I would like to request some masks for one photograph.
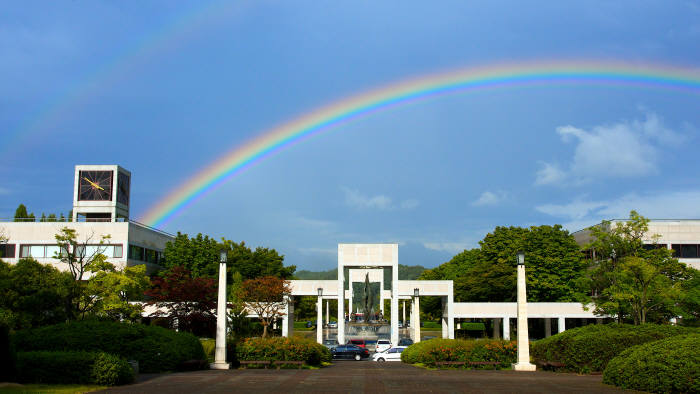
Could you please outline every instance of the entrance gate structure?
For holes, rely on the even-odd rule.
[[[323,300],[338,299],[338,320],[337,339],[339,343],[346,343],[346,318],[352,314],[352,283],[363,281],[367,273],[373,282],[380,280],[379,309],[384,310],[384,300],[390,299],[390,340],[395,347],[399,343],[399,300],[412,300],[410,319],[412,329],[411,336],[416,343],[420,340],[419,296],[441,296],[443,301],[443,338],[454,338],[453,299],[453,281],[398,281],[398,244],[338,244],[338,280],[290,280],[291,294],[287,300],[282,325],[282,336],[292,336],[294,319],[293,298],[301,296],[317,296],[317,341],[322,343],[323,328]],[[391,280],[384,284],[384,270],[389,270]],[[349,301],[347,311],[345,305],[345,300]]]

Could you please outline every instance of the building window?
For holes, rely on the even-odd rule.
[[[114,245],[113,255],[113,258],[122,258],[123,256],[123,249],[122,245]]]
[[[15,244],[0,244],[0,258],[15,258]]]
[[[133,259],[141,261],[145,261],[145,253],[144,255],[145,250],[144,248],[134,245],[129,245],[129,253],[128,257],[129,259]]]
[[[29,257],[36,258],[42,258],[46,257],[45,253],[45,249],[46,249],[45,245],[21,245],[20,252],[20,258],[25,258]]]
[[[674,257],[679,258],[699,258],[700,256],[698,252],[698,244],[672,244],[672,248],[674,251]]]
[[[147,249],[146,250],[146,261],[149,263],[157,264],[158,262],[158,254],[155,250]]]
[[[665,244],[644,244],[643,247],[646,250],[665,249],[667,249],[669,245]]]

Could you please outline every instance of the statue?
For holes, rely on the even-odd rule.
[[[364,289],[363,290],[363,315],[365,322],[368,322],[373,311],[373,306],[374,299],[371,288],[369,280],[369,273],[366,274]]]

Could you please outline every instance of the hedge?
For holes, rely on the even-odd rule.
[[[50,351],[38,351],[34,352],[19,352],[17,356],[17,381],[25,383],[81,384],[94,384],[111,386],[130,383],[134,381],[134,371],[127,361],[117,356],[101,352],[72,352]]]
[[[139,360],[139,372],[150,373],[178,370],[187,360],[206,360],[202,346],[198,339],[190,333],[176,332],[162,327],[113,322],[95,321],[77,321],[68,323],[42,327],[34,329],[17,331],[14,338],[17,351],[78,351],[103,352],[118,355],[128,360]]]
[[[246,360],[292,361],[303,361],[308,365],[313,365],[317,366],[324,362],[330,362],[332,357],[329,349],[313,341],[307,339],[295,337],[291,338],[283,337],[272,337],[268,338],[250,338],[245,340],[236,346],[236,353],[237,359],[241,361]]]
[[[603,382],[624,388],[658,393],[675,392],[700,392],[700,334],[681,335],[633,347],[624,351],[610,361],[605,369],[603,376]]]
[[[0,382],[9,381],[11,377],[15,376],[16,354],[13,344],[10,338],[10,330],[7,325],[0,323]]]
[[[413,344],[404,350],[401,355],[401,359],[404,363],[415,364],[419,363],[430,366],[435,366],[435,363],[441,361],[462,361],[466,362],[475,361],[492,361],[499,362],[501,367],[510,367],[512,363],[516,362],[517,356],[517,343],[513,341],[489,340],[435,339],[431,339]]]
[[[696,328],[652,324],[636,325],[621,325],[613,323],[605,325],[589,325],[568,330],[554,336],[531,343],[531,354],[534,359],[539,362],[551,361],[565,363],[564,370],[586,373],[597,371],[603,371],[611,359],[630,347],[645,343],[678,335],[699,332]]]

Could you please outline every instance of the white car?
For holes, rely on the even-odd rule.
[[[375,352],[378,353],[382,352],[390,348],[391,348],[391,344],[390,340],[384,339],[379,339],[376,344]]]
[[[377,362],[394,361],[401,361],[401,353],[407,347],[403,346],[398,346],[386,350],[380,353],[376,353],[372,356],[372,360]]]

